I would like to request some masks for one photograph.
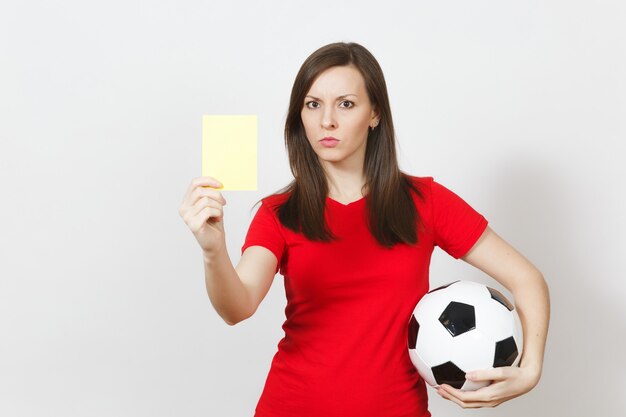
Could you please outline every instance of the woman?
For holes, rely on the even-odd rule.
[[[523,356],[520,366],[470,372],[469,379],[493,381],[489,386],[474,392],[464,392],[442,384],[436,392],[463,407],[492,407],[531,390],[540,379],[549,315],[548,289],[540,271],[488,227],[487,220],[453,192],[428,177],[414,177],[398,170],[393,126],[384,76],[377,61],[364,47],[355,43],[332,43],[319,49],[306,59],[294,81],[285,130],[285,139],[294,180],[280,192],[264,198],[248,230],[238,265],[234,268],[227,254],[223,224],[224,198],[218,190],[222,183],[211,177],[194,178],[178,210],[203,249],[207,291],[214,308],[230,326],[252,316],[270,288],[274,275],[280,270],[284,277],[287,298],[285,336],[280,342],[256,410],[256,417],[274,416],[429,416],[425,384],[411,364],[407,348],[407,321],[415,305],[428,290],[428,268],[434,245],[482,270],[513,293],[524,330]]]

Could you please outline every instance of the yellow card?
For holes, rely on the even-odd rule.
[[[225,186],[219,190],[257,190],[257,115],[203,115],[202,167],[202,176],[210,176],[220,181]]]

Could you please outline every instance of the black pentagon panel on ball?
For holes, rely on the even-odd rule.
[[[505,307],[510,311],[514,311],[514,305],[500,292],[490,287],[487,287],[491,295],[491,298],[495,300],[501,304]]]
[[[466,380],[465,379],[465,372],[459,368],[453,363],[453,362],[449,361],[445,363],[431,368],[435,379],[438,385],[445,384],[449,385],[457,389],[461,389]]]
[[[414,315],[412,314],[409,322],[408,333],[408,345],[409,349],[415,349],[416,347],[416,343],[417,337],[419,330],[419,324],[416,319]]]
[[[475,310],[473,306],[464,303],[454,302],[450,302],[439,318],[439,320],[453,337],[457,336],[476,328]]]
[[[518,349],[515,341],[512,336],[496,343],[496,346],[494,358],[494,362],[493,366],[496,367],[511,366],[514,362],[518,355]]]
[[[448,287],[453,284],[460,281],[461,280],[457,280],[457,281],[452,282],[438,287],[428,292],[429,294],[439,290],[441,290]]]

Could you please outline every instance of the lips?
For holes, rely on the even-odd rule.
[[[323,146],[328,147],[333,147],[337,145],[339,141],[339,140],[333,137],[326,137],[322,139],[321,138],[320,142]]]

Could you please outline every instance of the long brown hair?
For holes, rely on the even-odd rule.
[[[364,165],[365,187],[368,191],[365,200],[369,213],[368,226],[372,234],[381,245],[390,248],[401,242],[412,244],[417,243],[417,228],[420,220],[411,195],[411,189],[421,198],[422,194],[413,184],[410,178],[399,169],[396,154],[394,131],[386,84],[382,70],[373,55],[360,44],[339,42],[326,45],[313,52],[303,63],[295,79],[292,89],[284,134],[290,165],[295,180],[274,194],[291,193],[285,202],[279,206],[277,213],[281,224],[296,232],[303,233],[309,240],[328,241],[336,239],[323,218],[328,188],[326,176],[317,156],[307,139],[301,116],[304,99],[312,84],[319,74],[331,67],[354,65],[363,76],[370,103],[378,110],[380,120],[379,125],[368,133]]]

